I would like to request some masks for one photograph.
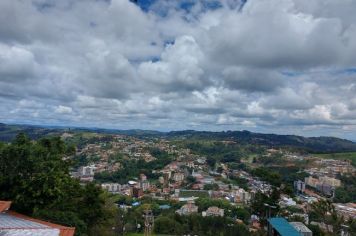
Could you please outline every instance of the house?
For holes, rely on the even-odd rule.
[[[191,168],[194,168],[195,166],[194,161],[187,161],[186,163],[186,167],[187,166]]]
[[[102,184],[101,185],[102,189],[104,189],[111,193],[117,193],[121,191],[121,185],[117,183],[104,183]]]
[[[243,189],[241,188],[239,188],[235,193],[235,202],[238,203],[246,203],[250,202],[251,198],[251,194]]]
[[[318,185],[327,185],[333,187],[337,187],[341,186],[341,181],[338,179],[332,178],[325,176],[319,177],[318,179],[310,176],[305,178],[305,184],[312,187],[317,188]]]
[[[0,235],[13,236],[23,235],[40,236],[73,236],[75,232],[75,228],[60,225],[51,223],[44,221],[35,219],[9,210],[11,206],[11,201],[0,201]]]
[[[149,181],[145,180],[146,181],[141,181],[139,184],[143,191],[145,191],[149,190],[150,186],[150,185]]]
[[[279,204],[280,205],[286,207],[292,206],[296,206],[298,204],[291,198],[290,198],[283,196],[280,201]]]
[[[322,183],[323,184],[318,184],[316,185],[316,189],[320,192],[328,196],[333,196],[334,194],[335,188],[328,184]]]
[[[183,205],[180,209],[176,211],[177,214],[182,215],[189,215],[195,213],[199,212],[198,211],[198,206],[197,206],[193,203],[195,202],[189,201],[187,204]]]
[[[223,217],[224,215],[224,209],[219,208],[215,206],[211,206],[213,207],[209,207],[205,212],[202,212],[202,216],[211,216],[220,217],[218,216]]]
[[[79,175],[82,177],[85,177],[94,176],[94,172],[96,168],[95,166],[82,166],[81,168],[80,166],[78,173],[79,171]]]
[[[343,216],[346,219],[356,219],[356,204],[354,203],[348,203],[344,204],[340,203],[337,203],[333,204],[337,213],[339,216]]]
[[[173,179],[174,181],[178,182],[182,182],[184,180],[184,176],[185,177],[183,173],[179,172],[175,173],[174,172]]]
[[[131,191],[131,195],[132,197],[139,198],[143,196],[144,194],[142,189],[141,188],[133,187]]]
[[[316,178],[314,178],[310,176],[308,177],[306,177],[305,180],[305,184],[312,187],[316,188],[316,186],[319,182],[320,181]]]
[[[294,188],[297,193],[304,193],[305,191],[305,182],[304,182],[300,180],[296,181],[294,181]]]

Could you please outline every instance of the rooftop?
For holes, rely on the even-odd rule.
[[[282,236],[300,236],[300,234],[288,221],[283,218],[269,218],[268,221],[271,226]]]
[[[301,222],[290,222],[290,223],[297,231],[305,233],[303,232],[313,232],[310,229]]]
[[[34,235],[32,236],[39,235],[37,236],[44,235],[72,236],[73,236],[76,228],[63,226],[32,218],[9,210],[11,203],[10,201],[0,201],[0,235],[7,235],[12,233],[16,231],[18,233],[15,235]]]
[[[35,222],[28,220],[23,219],[18,217],[16,217],[8,213],[3,213],[1,214],[0,215],[0,230],[5,229],[39,229],[50,228],[49,226]]]

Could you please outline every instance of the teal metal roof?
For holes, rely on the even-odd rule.
[[[159,209],[164,209],[162,210],[169,209],[172,207],[168,205],[161,205],[160,204]]]
[[[290,225],[288,221],[283,218],[272,218],[268,219],[269,224],[282,236],[301,236],[301,234],[291,225]]]

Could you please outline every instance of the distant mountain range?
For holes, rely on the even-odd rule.
[[[356,143],[349,140],[332,137],[305,137],[293,135],[285,135],[269,134],[255,133],[247,131],[223,131],[219,132],[201,131],[190,130],[178,131],[163,132],[148,130],[126,130],[104,129],[97,128],[59,127],[47,127],[28,125],[11,125],[0,123],[0,141],[7,142],[11,141],[19,132],[25,132],[30,138],[35,139],[50,135],[59,135],[65,132],[92,132],[108,134],[119,134],[135,136],[141,138],[151,138],[182,139],[189,139],[224,140],[228,140],[243,143],[249,143],[267,146],[272,148],[287,147],[302,149],[309,152],[319,153],[342,152],[351,152],[356,151]]]

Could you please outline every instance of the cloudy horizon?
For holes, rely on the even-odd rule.
[[[0,123],[110,128],[117,129],[144,129],[165,131],[189,129],[202,130],[247,130],[266,133],[293,134],[308,136],[335,136],[356,140],[356,15],[352,12],[356,7],[356,1],[310,0],[158,0],[138,0],[137,4],[127,0],[5,0],[0,2]]]

